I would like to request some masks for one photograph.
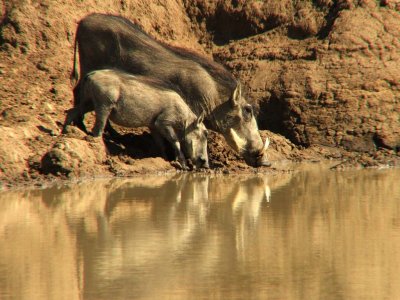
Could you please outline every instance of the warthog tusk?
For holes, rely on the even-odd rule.
[[[235,144],[239,151],[245,149],[246,141],[238,135],[236,131],[232,128],[231,127],[230,132],[232,137]]]
[[[266,151],[268,148],[270,143],[270,139],[267,137],[264,144],[263,151]]]
[[[266,202],[270,202],[271,196],[271,191],[269,186],[267,185],[266,184],[264,192],[265,196]]]

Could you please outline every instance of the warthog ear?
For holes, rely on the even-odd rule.
[[[241,97],[241,85],[239,81],[238,80],[237,85],[232,95],[231,100],[232,106],[234,106],[234,107],[238,105],[240,101]]]
[[[205,113],[206,112],[202,112],[198,118],[197,118],[196,122],[196,126],[198,126],[204,121]]]

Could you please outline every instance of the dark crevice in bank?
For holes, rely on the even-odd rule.
[[[304,142],[299,141],[299,139],[296,133],[295,128],[293,125],[295,119],[298,120],[300,116],[297,115],[294,111],[290,110],[284,98],[283,98],[276,93],[272,92],[270,97],[266,100],[261,100],[259,105],[259,109],[258,122],[260,130],[268,130],[281,135],[288,139],[296,145],[305,146],[309,146],[309,144]]]

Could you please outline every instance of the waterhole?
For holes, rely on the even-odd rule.
[[[0,299],[270,299],[400,299],[399,271],[400,267],[400,170],[369,170],[336,172],[314,167],[284,174],[272,175],[188,175],[147,176],[125,179],[87,181],[39,190],[6,191],[0,193]]]

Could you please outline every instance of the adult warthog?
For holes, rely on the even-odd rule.
[[[82,19],[79,24],[76,33],[73,77],[77,80],[76,63],[77,65],[76,53],[79,48],[80,68],[80,74],[81,78],[90,71],[109,67],[121,69],[133,74],[138,74],[153,77],[174,85],[185,101],[196,115],[205,114],[205,123],[207,127],[223,134],[229,145],[241,154],[249,165],[255,166],[270,165],[265,154],[267,143],[263,144],[253,112],[252,107],[242,96],[240,84],[223,66],[188,50],[170,46],[157,41],[145,33],[136,25],[127,19],[122,17],[102,14],[91,14]],[[75,94],[79,87],[79,81],[75,89]]]
[[[116,70],[105,69],[91,72],[86,75],[82,81],[76,106],[68,111],[63,131],[65,132],[66,126],[72,123],[82,123],[85,113],[95,110],[95,123],[92,133],[95,137],[101,136],[108,119],[118,125],[133,128],[145,126],[150,128],[153,135],[160,146],[163,153],[165,153],[161,137],[163,137],[170,142],[175,151],[176,158],[182,168],[186,168],[186,157],[189,161],[191,166],[199,168],[208,168],[207,139],[207,131],[202,121],[204,116],[197,117],[179,95],[174,91],[166,88],[163,83],[151,78],[137,76]]]

